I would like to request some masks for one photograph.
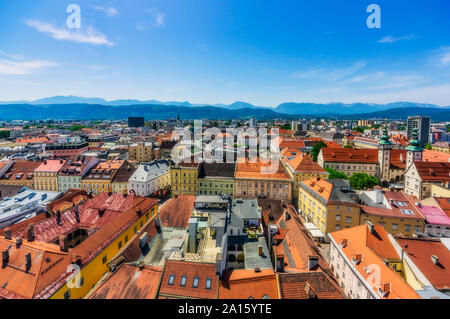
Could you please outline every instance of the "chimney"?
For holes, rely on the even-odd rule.
[[[57,211],[56,217],[57,223],[60,227],[62,223],[61,222],[61,212],[59,211]]]
[[[99,209],[99,217],[102,217],[106,211],[106,208],[101,208],[103,209]]]
[[[6,228],[4,232],[4,235],[5,239],[10,240],[12,239],[12,235],[11,230],[10,228]]]
[[[315,270],[316,268],[319,264],[319,260],[318,256],[309,256],[308,263],[308,270],[311,271]]]
[[[80,223],[79,207],[77,204],[75,207],[75,218],[77,223]]]
[[[68,252],[69,248],[68,247],[68,239],[66,235],[61,235],[60,234],[59,239],[60,250],[64,252]]]
[[[259,256],[262,256],[263,254],[263,249],[262,245],[259,245]]]
[[[31,253],[27,253],[25,256],[26,262],[26,272],[28,272],[31,268]]]
[[[21,247],[22,243],[23,242],[22,237],[16,237],[16,249],[19,249]]]
[[[2,251],[2,268],[5,268],[9,261],[9,251],[10,250],[6,249]]]
[[[431,261],[434,263],[432,264],[439,265],[439,257],[435,255],[432,255],[431,257]]]
[[[374,235],[375,233],[375,231],[373,223],[372,223],[369,221],[366,222],[366,223],[369,229],[371,234]]]
[[[35,236],[34,227],[33,225],[30,225],[27,230],[27,241],[32,242],[35,240]]]

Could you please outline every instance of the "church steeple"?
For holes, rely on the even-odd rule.
[[[409,168],[413,162],[422,162],[424,148],[421,146],[421,142],[418,139],[418,129],[414,127],[412,134],[412,138],[409,143],[409,146],[406,148],[407,152],[407,167]]]
[[[391,155],[392,143],[390,142],[387,127],[388,126],[384,125],[383,130],[383,134],[380,138],[378,145],[378,152],[379,174],[380,180],[385,183],[390,182],[390,169]]]

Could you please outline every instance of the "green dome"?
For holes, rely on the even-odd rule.
[[[384,125],[383,134],[380,139],[378,143],[379,144],[388,145],[393,144],[389,141],[389,137],[388,132],[386,125],[385,127]]]
[[[422,152],[423,150],[421,143],[418,139],[418,129],[416,128],[414,128],[412,134],[412,138],[409,143],[409,146],[405,150],[417,152]]]

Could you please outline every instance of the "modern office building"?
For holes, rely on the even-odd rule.
[[[421,142],[423,146],[429,143],[430,133],[430,119],[429,117],[417,116],[410,116],[412,117],[408,117],[407,126],[407,136],[410,140],[412,137],[414,127],[418,129],[418,138]]]

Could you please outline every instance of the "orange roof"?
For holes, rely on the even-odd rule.
[[[336,246],[343,251],[347,258],[365,280],[378,295],[382,299],[421,299],[412,287],[407,284],[397,272],[385,264],[384,259],[390,259],[399,260],[399,257],[388,238],[387,231],[381,226],[374,226],[375,233],[371,234],[368,225],[361,225],[328,234]],[[373,280],[369,280],[373,275],[370,270],[374,271],[372,265],[376,265],[379,272],[380,283]],[[351,261],[354,255],[362,255],[362,260],[356,264]],[[387,288],[389,292],[383,296],[380,294],[379,289]],[[346,241],[346,245],[341,245],[342,241]]]
[[[141,268],[131,265],[125,264],[109,275],[94,291],[90,296],[89,299],[155,299],[157,295],[162,269],[161,267],[146,266]]]
[[[277,276],[279,277],[280,289],[283,299],[309,299],[313,298],[324,299],[343,299],[344,297],[342,292],[337,287],[336,283],[328,278],[326,274],[322,272],[308,272],[306,273],[281,273]]]
[[[287,166],[291,168],[291,170],[295,172],[308,173],[318,173],[327,174],[329,173],[320,166],[320,165],[313,161],[309,155],[303,154],[298,154],[298,155],[292,158],[286,157],[282,157],[282,161],[287,164]]]
[[[230,271],[225,274],[224,275],[219,287],[219,299],[247,299],[251,298],[256,299],[262,299],[263,297],[273,299],[279,299],[276,275],[272,269],[264,269],[259,272],[252,270],[239,269]]]
[[[425,162],[449,162],[450,160],[450,154],[445,153],[431,150],[425,150],[423,151],[422,160]]]
[[[29,144],[44,143],[48,143],[51,141],[46,137],[39,137],[35,138],[28,138],[18,139],[16,140],[16,144]]]
[[[291,179],[282,166],[279,162],[277,163],[278,167],[275,167],[276,172],[272,172],[271,162],[266,163],[262,163],[259,157],[256,163],[251,163],[247,158],[243,163],[237,162],[236,167],[235,178],[248,179],[263,179],[284,180],[289,181]]]
[[[378,149],[359,149],[337,148],[326,148],[322,148],[321,151],[322,152],[324,161],[327,162],[363,163],[378,163]]]
[[[61,273],[65,272],[70,260],[67,253],[61,252],[57,245],[34,242],[28,242],[24,239],[22,244],[18,247],[15,240],[7,240],[0,237],[0,250],[9,250],[9,259],[5,267],[0,270],[0,285],[6,290],[26,298],[33,298],[43,289],[57,278]],[[26,271],[26,256],[28,253],[31,257],[31,263],[30,268]]]
[[[184,297],[210,299],[217,299],[218,295],[219,278],[216,272],[216,265],[212,263],[202,263],[182,261],[168,260],[165,265],[160,287],[159,296],[164,297]],[[194,289],[193,284],[196,277],[198,280],[198,287]],[[186,282],[184,286],[180,285],[184,275],[186,278]],[[211,287],[208,289],[206,285],[208,279],[211,280]],[[169,280],[172,275],[173,277],[173,284],[170,284]]]
[[[116,160],[112,161],[102,162],[98,164],[97,169],[111,169],[116,170],[120,168],[124,163],[126,161],[122,160]]]
[[[59,172],[64,165],[65,165],[65,161],[63,160],[47,160],[34,170],[36,171],[34,172],[53,172],[51,173]]]
[[[306,180],[302,182],[305,185],[311,189],[324,199],[328,201],[331,195],[333,187],[333,184],[328,181],[324,179],[318,178],[314,178],[312,179]]]

